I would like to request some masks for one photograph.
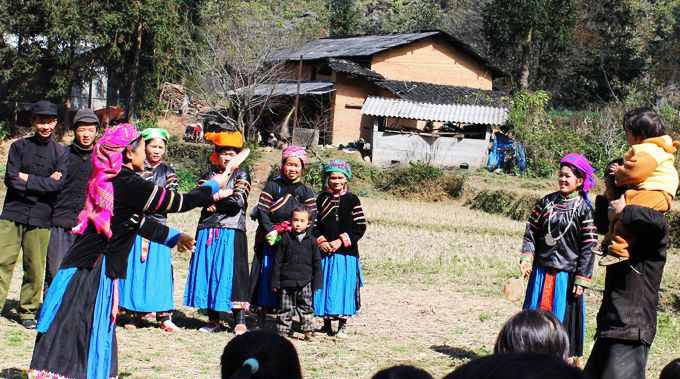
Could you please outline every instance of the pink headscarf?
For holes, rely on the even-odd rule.
[[[72,232],[76,234],[82,234],[87,228],[89,221],[93,222],[98,233],[103,233],[110,239],[112,235],[110,224],[114,201],[114,191],[111,181],[121,170],[123,159],[122,153],[128,144],[141,136],[132,124],[120,124],[105,130],[104,134],[96,143],[92,157],[92,171],[88,182],[87,197],[84,209],[80,213],[78,217],[78,223]]]
[[[586,157],[580,154],[575,153],[571,153],[562,158],[561,164],[566,163],[572,165],[585,174],[586,178],[584,180],[582,193],[587,203],[590,204],[590,201],[587,195],[587,192],[596,185],[595,170],[590,164]]]
[[[293,157],[299,158],[302,162],[304,166],[305,165],[308,158],[308,155],[305,148],[300,146],[295,145],[291,145],[287,147],[282,151],[282,161],[284,161],[288,158]]]

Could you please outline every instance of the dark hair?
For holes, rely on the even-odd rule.
[[[301,369],[297,352],[292,343],[282,336],[264,330],[255,330],[235,337],[225,346],[221,361],[221,379],[237,379],[242,378],[265,379],[276,378],[297,379],[302,377]],[[251,374],[251,366],[243,364],[249,359],[255,359],[260,368],[256,372]]]
[[[514,315],[504,324],[499,333],[494,348],[494,353],[509,353],[530,352],[543,353],[555,356],[564,359],[568,358],[569,348],[569,339],[564,328],[555,315],[548,311],[526,309]]]
[[[218,154],[227,149],[232,149],[237,153],[241,152],[242,149],[231,146],[215,146],[215,150],[217,153]]]
[[[129,160],[126,153],[129,151],[133,151],[137,149],[142,141],[144,141],[142,136],[140,135],[139,137],[129,143],[128,144],[123,151],[123,162],[125,163],[129,162]]]
[[[576,177],[585,180],[586,176],[586,173],[585,173],[580,169],[573,165],[573,164],[565,162],[561,162],[563,163],[560,163],[560,169],[564,167],[566,167],[570,168]]]
[[[542,379],[546,378],[557,379],[575,379],[585,378],[585,375],[581,369],[569,364],[562,359],[548,355],[536,353],[512,353],[510,354],[498,354],[484,357],[473,360],[458,368],[456,370],[444,377],[444,379]]]
[[[680,358],[677,358],[666,365],[662,370],[660,374],[659,379],[676,379],[680,378]]]
[[[416,367],[409,365],[399,365],[383,369],[376,373],[371,379],[433,379],[432,375],[426,371]]]
[[[311,218],[311,212],[309,208],[303,205],[302,205],[295,207],[291,213],[291,217],[293,213],[300,212],[307,213],[309,218],[310,216]]]
[[[660,115],[650,108],[637,108],[627,112],[624,116],[624,128],[630,130],[633,135],[644,139],[658,137],[667,134],[666,132],[665,125]]]

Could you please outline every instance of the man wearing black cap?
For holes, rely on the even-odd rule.
[[[52,216],[52,223],[47,254],[47,263],[45,279],[45,293],[60,267],[65,254],[75,241],[75,235],[71,233],[71,229],[77,224],[77,217],[85,204],[88,181],[92,167],[91,157],[99,124],[99,120],[93,111],[89,109],[80,109],[76,114],[73,121],[74,135],[74,141],[66,150],[68,166],[64,187],[57,197]]]
[[[19,252],[23,250],[23,266],[24,274],[21,288],[19,314],[24,327],[32,329],[36,326],[35,318],[42,296],[45,264],[52,210],[57,195],[64,185],[67,167],[64,147],[50,138],[57,123],[57,106],[49,101],[39,101],[33,105],[31,122],[35,132],[33,136],[16,141],[10,146],[5,178],[7,191],[3,208],[0,218],[0,310],[4,305],[14,268],[19,256]]]

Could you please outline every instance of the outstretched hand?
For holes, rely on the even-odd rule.
[[[195,250],[195,244],[196,242],[194,238],[186,234],[182,233],[181,233],[178,241],[177,245],[176,245],[179,252],[188,252],[193,253]]]

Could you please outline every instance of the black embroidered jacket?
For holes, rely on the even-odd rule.
[[[326,241],[331,242],[340,238],[342,245],[335,253],[348,255],[359,256],[358,246],[358,242],[364,235],[366,228],[366,221],[362,207],[359,198],[351,192],[346,192],[336,195],[325,192],[320,194],[317,200],[317,204],[318,212],[316,224],[317,241],[319,244]]]

